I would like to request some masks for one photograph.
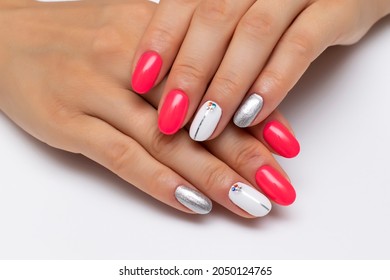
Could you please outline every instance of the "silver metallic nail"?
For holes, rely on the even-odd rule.
[[[176,199],[183,205],[194,212],[198,214],[207,214],[211,211],[212,207],[212,203],[211,200],[197,190],[181,185],[176,188],[175,195]]]
[[[237,126],[242,128],[247,127],[252,123],[261,110],[263,106],[263,98],[259,95],[255,93],[253,93],[247,98],[239,108],[235,114],[233,121]]]

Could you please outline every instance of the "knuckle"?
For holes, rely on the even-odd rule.
[[[171,76],[174,77],[180,77],[180,81],[185,84],[190,83],[190,84],[195,81],[204,81],[207,77],[207,73],[196,63],[191,63],[191,60],[195,61],[195,59],[187,59],[187,61],[183,62],[179,62],[172,67]]]
[[[211,164],[206,165],[204,169],[206,171],[202,174],[205,174],[204,179],[204,184],[203,189],[207,192],[213,188],[217,186],[223,186],[228,185],[228,171],[227,171],[225,166],[218,164],[218,165],[209,163]]]
[[[153,49],[161,49],[165,46],[170,46],[174,45],[177,40],[175,34],[172,32],[177,29],[175,28],[168,22],[159,22],[158,26],[155,24],[150,31],[149,35],[148,33],[149,43]]]
[[[252,13],[243,17],[239,24],[239,29],[248,34],[252,37],[257,38],[263,38],[270,35],[274,32],[277,21],[273,15],[266,13]]]
[[[275,70],[267,69],[266,69],[262,72],[261,77],[261,82],[263,86],[266,89],[262,91],[267,91],[267,89],[272,89],[272,92],[279,93],[284,91],[287,84],[287,79],[279,72]]]
[[[124,174],[125,170],[129,168],[129,162],[137,162],[137,155],[132,148],[131,141],[135,140],[128,140],[131,142],[115,141],[110,144],[108,148],[104,150],[104,158],[107,168],[114,172],[114,173],[118,175],[120,174]]]
[[[156,157],[156,158],[163,159],[170,157],[175,149],[174,150],[176,139],[177,139],[175,135],[166,135],[162,133],[157,129],[153,127],[153,130],[150,135],[152,136],[148,139],[152,139],[151,140],[149,147],[149,151],[152,155]]]
[[[222,99],[229,98],[237,94],[241,86],[239,76],[236,72],[228,71],[230,72],[223,74],[225,75],[219,75],[214,78],[215,87],[213,86],[216,89],[217,93]]]
[[[235,9],[235,5],[231,1],[227,0],[218,0],[214,1],[203,1],[198,8],[194,14],[206,22],[224,22],[231,21],[234,16],[236,12]]]
[[[252,164],[257,165],[262,165],[266,160],[265,155],[261,154],[261,152],[259,148],[255,145],[248,145],[242,146],[242,142],[238,142],[236,146],[236,147],[233,148],[233,154],[235,154],[233,161],[234,166],[246,168],[244,167]]]
[[[296,33],[287,37],[286,39],[286,43],[289,44],[291,51],[306,60],[313,60],[315,49],[313,37],[311,36],[309,32],[304,32],[300,33]]]

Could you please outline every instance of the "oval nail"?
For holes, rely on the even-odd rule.
[[[212,207],[212,203],[211,200],[197,190],[181,185],[176,188],[175,192],[175,196],[178,201],[183,205],[194,212],[198,214],[207,214],[211,211]]]
[[[292,204],[296,198],[296,194],[295,190],[288,180],[281,175],[280,173],[270,166],[262,166],[257,170],[255,178],[256,182],[259,187],[266,195],[269,198],[276,203],[282,205],[286,206]]]

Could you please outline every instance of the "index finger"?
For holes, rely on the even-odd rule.
[[[157,84],[161,81],[162,78],[166,75],[174,60],[187,31],[194,11],[197,5],[200,0],[162,0],[159,5],[140,42],[135,53],[132,70],[132,75],[131,86],[134,91],[140,94],[145,94]]]

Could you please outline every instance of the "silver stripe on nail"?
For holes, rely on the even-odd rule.
[[[195,116],[190,128],[189,134],[192,139],[196,141],[204,141],[208,139],[212,135],[218,124],[221,118],[222,114],[222,110],[220,106],[215,102],[211,101],[206,101],[201,107]]]
[[[175,196],[178,201],[183,205],[194,212],[198,214],[207,214],[211,211],[212,207],[212,203],[211,200],[197,190],[181,185],[176,188],[175,192]]]
[[[246,99],[236,112],[233,120],[235,124],[239,127],[244,128],[249,126],[254,120],[261,110],[264,102],[262,97],[256,93],[253,93]]]

